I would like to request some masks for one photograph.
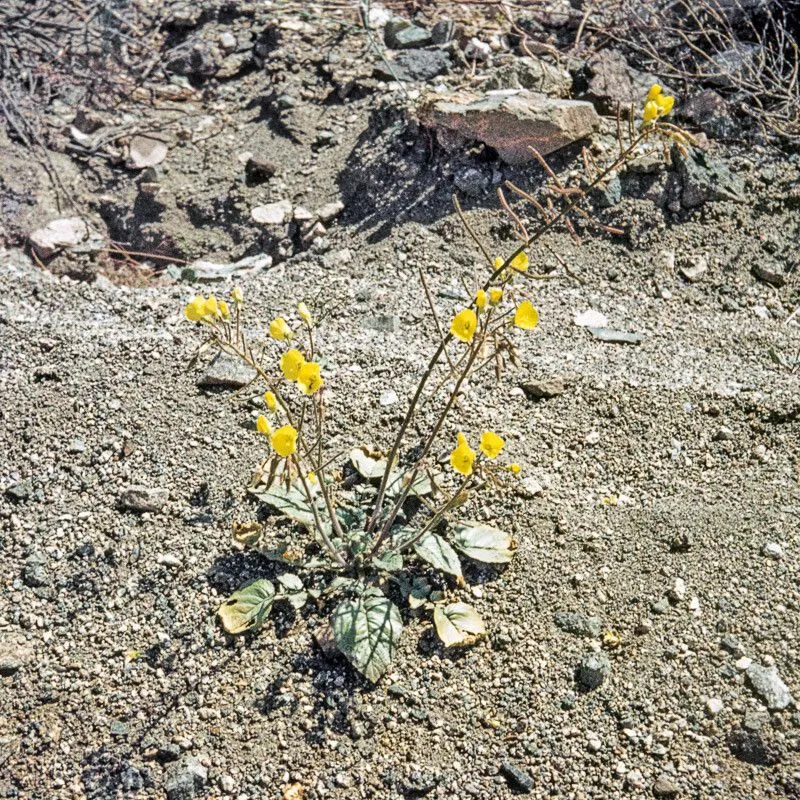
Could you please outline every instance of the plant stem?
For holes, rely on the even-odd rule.
[[[332,558],[342,567],[347,567],[347,562],[335,547],[325,531],[305,476],[296,453],[291,457],[298,471],[299,476],[310,507],[312,511],[317,529],[324,544]],[[334,518],[327,500],[329,515]],[[321,478],[318,478],[321,487]],[[322,496],[325,497],[324,491]]]
[[[373,512],[365,524],[365,532],[372,533],[382,511],[391,468],[397,459],[404,436],[414,416],[424,389],[436,365],[453,337],[452,333],[448,332],[441,341],[425,368],[394,441],[387,461],[387,465],[381,480]],[[648,130],[639,134],[623,152],[616,158],[612,164],[595,177],[577,199],[569,200],[560,211],[546,221],[504,261],[502,265],[495,269],[482,286],[483,291],[488,290],[493,282],[508,268],[514,259],[559,221],[576,208],[587,192],[603,181],[607,176],[622,165],[629,157],[640,143],[646,139],[650,131]],[[475,306],[474,298],[469,307]],[[488,259],[488,253],[481,247]]]

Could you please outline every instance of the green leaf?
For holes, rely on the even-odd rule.
[[[341,523],[345,532],[356,531],[362,531],[366,520],[366,514],[362,509],[351,506],[338,506],[335,511],[337,517]]]
[[[381,479],[385,471],[387,464],[387,459],[379,454],[371,452],[366,447],[357,447],[350,451],[350,458],[351,462],[354,467],[362,477],[368,480],[377,480]]]
[[[276,484],[265,490],[253,489],[249,491],[260,500],[283,515],[305,526],[313,532],[316,528],[313,510],[303,490],[299,489],[296,484],[292,484],[288,489],[283,485]],[[322,509],[318,509],[319,516],[325,525],[326,533],[330,530],[326,512]]]
[[[332,621],[334,638],[339,649],[356,669],[372,682],[376,682],[391,664],[402,629],[402,621],[398,608],[376,588],[370,588],[357,598],[345,600],[334,611]]]
[[[413,471],[404,473],[398,470],[392,470],[387,485],[387,493],[390,498],[397,498],[405,488],[411,478]],[[428,475],[424,472],[418,472],[414,479],[409,493],[410,495],[425,496],[430,495],[433,491],[433,485]]]
[[[416,609],[422,606],[428,601],[432,587],[425,578],[415,577],[408,596],[409,608]]]
[[[277,598],[286,600],[297,610],[303,607],[308,599],[308,595],[300,578],[292,573],[286,573],[278,576],[277,580],[282,589]]]
[[[372,560],[373,565],[377,568],[389,572],[396,572],[402,570],[403,566],[403,561],[402,557],[399,553],[392,551],[387,551]]]
[[[465,521],[455,525],[454,544],[457,549],[472,559],[486,563],[507,563],[512,559],[515,544],[510,536],[496,528],[469,521]]]
[[[231,634],[238,634],[257,629],[267,617],[271,609],[275,595],[274,585],[268,580],[263,579],[254,581],[244,586],[232,594],[219,608],[217,613],[226,631]]]
[[[434,623],[439,637],[446,647],[470,645],[486,634],[485,626],[480,616],[474,608],[468,604],[459,602],[451,604],[445,607],[437,606],[434,611]]]
[[[412,546],[419,557],[435,568],[458,578],[462,578],[462,571],[460,562],[457,554],[448,542],[440,536],[432,532],[429,532]]]

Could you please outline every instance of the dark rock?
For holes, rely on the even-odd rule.
[[[129,727],[127,723],[119,720],[115,720],[111,722],[110,731],[111,736],[116,737],[127,737],[129,732]]]
[[[720,139],[735,138],[739,132],[738,125],[731,115],[729,107],[725,99],[712,89],[706,89],[693,94],[679,109],[681,117],[697,127],[709,136]]]
[[[474,197],[479,197],[483,195],[489,186],[491,178],[480,169],[475,167],[466,167],[456,171],[454,175],[454,184],[456,188],[468,195]]]
[[[555,612],[553,619],[557,627],[573,635],[589,638],[599,638],[601,634],[601,630],[602,624],[600,618],[575,612],[563,612]]]
[[[728,167],[712,158],[707,152],[692,148],[686,153],[674,145],[671,152],[677,178],[679,183],[681,206],[686,209],[696,208],[709,201],[731,200],[745,203],[745,189],[743,180],[731,172]]]
[[[172,743],[168,743],[159,747],[155,756],[158,761],[163,764],[176,761],[180,758],[181,752],[179,745]]]
[[[31,480],[24,480],[12,485],[7,488],[4,493],[7,498],[14,502],[23,502],[29,500],[33,492],[33,486]]]
[[[720,641],[720,647],[736,658],[740,658],[746,654],[745,649],[736,637],[731,634],[725,634]]]
[[[758,766],[772,766],[780,762],[781,758],[779,751],[773,746],[766,743],[758,732],[740,729],[730,733],[727,740],[730,751],[737,759]]]
[[[521,57],[500,66],[495,69],[485,84],[485,88],[490,90],[523,89],[548,95],[554,97],[568,97],[572,87],[572,78],[568,71],[533,57]]]
[[[505,777],[511,789],[524,793],[530,793],[533,787],[534,783],[532,776],[509,761],[503,761],[501,765],[501,770]]]
[[[452,64],[449,56],[446,52],[439,50],[410,49],[400,53],[390,62],[391,68],[387,67],[383,62],[379,62],[375,68],[377,76],[386,80],[427,81],[437,76],[448,72]]]
[[[632,108],[638,108],[643,102],[651,85],[657,82],[655,75],[642,73],[631,68],[622,54],[613,50],[602,50],[588,60],[585,67],[586,81],[585,97],[596,102],[603,113],[615,113],[618,106],[624,111]]]
[[[422,773],[417,771],[412,773],[407,780],[404,781],[403,788],[403,794],[413,797],[423,797],[429,794],[435,790],[439,782],[439,777],[429,773]]]
[[[760,280],[771,285],[778,287],[785,285],[787,278],[786,274],[777,262],[773,262],[769,263],[761,261],[756,261],[751,268],[753,275]]]
[[[566,388],[565,381],[563,376],[558,375],[548,379],[537,381],[520,384],[527,397],[532,400],[545,399],[549,399],[560,395],[564,393]]]
[[[609,659],[604,653],[596,653],[592,652],[585,655],[581,660],[576,671],[576,680],[580,688],[584,691],[590,691],[596,689],[603,683],[610,672],[611,666]]]
[[[256,185],[265,182],[275,175],[277,171],[277,166],[271,161],[263,156],[253,155],[247,161],[245,165],[245,170],[247,181],[249,185]]]
[[[169,493],[167,489],[154,488],[138,485],[130,487],[121,494],[118,502],[121,509],[137,513],[158,512],[168,500]]]
[[[436,22],[431,30],[431,39],[434,44],[445,44],[453,39],[455,31],[455,26],[453,21],[449,19],[441,19]]]
[[[198,39],[188,42],[173,51],[172,55],[166,63],[166,69],[171,72],[180,75],[199,78],[207,78],[215,75],[221,65],[220,54],[213,49],[204,41]]]
[[[675,534],[671,539],[669,545],[670,552],[677,553],[685,553],[691,550],[693,543],[693,538],[691,533],[685,531]]]
[[[618,204],[622,198],[622,184],[618,175],[613,175],[609,180],[595,188],[591,195],[596,199],[597,204],[602,208],[609,208]]]
[[[424,47],[432,43],[432,34],[424,28],[412,24],[406,20],[398,19],[393,19],[386,23],[384,30],[384,38],[386,46],[391,49],[400,49]]]
[[[193,756],[184,756],[180,761],[169,765],[165,770],[164,777],[164,787],[168,800],[192,800],[196,796],[196,792],[202,790],[207,780],[207,769],[203,766],[198,758]]]
[[[49,585],[50,581],[45,565],[37,560],[30,560],[23,569],[23,580],[26,585],[33,588],[38,587],[43,587]]]
[[[723,88],[736,88],[742,80],[751,81],[757,69],[757,59],[761,48],[757,45],[736,41],[735,46],[724,51],[715,53],[708,62],[708,67],[712,75],[705,77],[708,82]]]

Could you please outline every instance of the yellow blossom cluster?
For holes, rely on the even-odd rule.
[[[287,380],[295,382],[303,395],[313,395],[325,384],[320,373],[320,363],[307,361],[299,350],[292,348],[282,355],[279,362],[281,371]]]
[[[675,97],[664,94],[661,86],[655,83],[650,89],[646,98],[643,111],[643,125],[647,126],[653,123],[660,118],[669,114],[674,105]]]
[[[184,315],[188,320],[193,322],[212,323],[219,320],[228,320],[230,316],[228,305],[224,300],[217,300],[213,294],[206,298],[201,295],[197,295],[184,307]]]
[[[465,476],[471,475],[473,471],[473,465],[476,458],[476,453],[470,446],[464,434],[460,432],[457,435],[457,444],[450,456],[450,463],[454,470]],[[505,445],[505,440],[496,433],[486,430],[481,436],[479,444],[480,451],[489,459],[496,459]],[[511,470],[516,474],[519,470],[518,465],[512,465]]]
[[[297,446],[298,431],[293,426],[286,424],[274,431],[266,417],[260,415],[256,422],[256,427],[258,432],[269,438],[273,450],[280,456],[284,458],[288,458],[296,452]]]

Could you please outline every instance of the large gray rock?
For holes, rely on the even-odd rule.
[[[587,81],[586,96],[598,103],[602,110],[608,113],[615,113],[618,106],[624,111],[641,106],[651,85],[657,82],[654,75],[639,72],[630,67],[622,54],[612,50],[603,50],[590,58],[585,67]]]
[[[572,87],[572,78],[569,71],[533,57],[520,57],[497,68],[486,83],[485,88],[489,90],[516,89],[524,89],[549,95],[555,97],[568,97]]]
[[[677,186],[671,190],[680,192],[680,205],[686,209],[696,208],[709,201],[729,200],[739,202],[746,202],[744,182],[740,177],[732,173],[728,167],[705,152],[697,149],[691,149],[684,152],[675,145],[670,152],[675,168],[673,177],[677,179]]]
[[[604,653],[600,652],[596,653],[592,652],[585,655],[581,660],[576,671],[576,680],[580,688],[585,691],[590,691],[600,686],[604,681],[610,672],[611,666],[609,659]]]
[[[573,635],[589,638],[599,638],[601,634],[601,628],[602,624],[600,618],[576,612],[569,612],[563,611],[554,613],[554,621],[557,627]]]
[[[256,376],[256,371],[245,363],[239,358],[220,351],[214,358],[204,373],[196,383],[200,388],[231,388],[236,389],[241,388],[252,382]]]
[[[496,149],[506,163],[518,165],[534,160],[531,147],[546,155],[588,136],[598,127],[599,118],[592,104],[587,102],[548,98],[546,95],[525,90],[497,90],[478,95],[465,91],[432,98],[422,104],[419,111],[420,120],[425,125],[436,129],[439,140],[445,149],[455,149],[467,141],[478,140]]]
[[[164,775],[164,787],[168,800],[192,800],[205,785],[208,777],[207,770],[196,756],[184,756],[180,761],[170,764],[166,769]]]
[[[424,47],[432,43],[432,34],[427,29],[414,25],[404,19],[391,19],[386,24],[384,31],[384,39],[387,47],[394,49],[415,48]]]
[[[44,227],[33,231],[30,235],[29,240],[41,258],[48,258],[58,251],[67,248],[75,247],[84,241],[88,236],[88,228],[84,220],[74,217],[53,220]]]
[[[793,699],[789,689],[779,676],[776,666],[766,667],[754,662],[747,670],[746,675],[753,692],[762,700],[770,711],[783,710],[793,703]]]

